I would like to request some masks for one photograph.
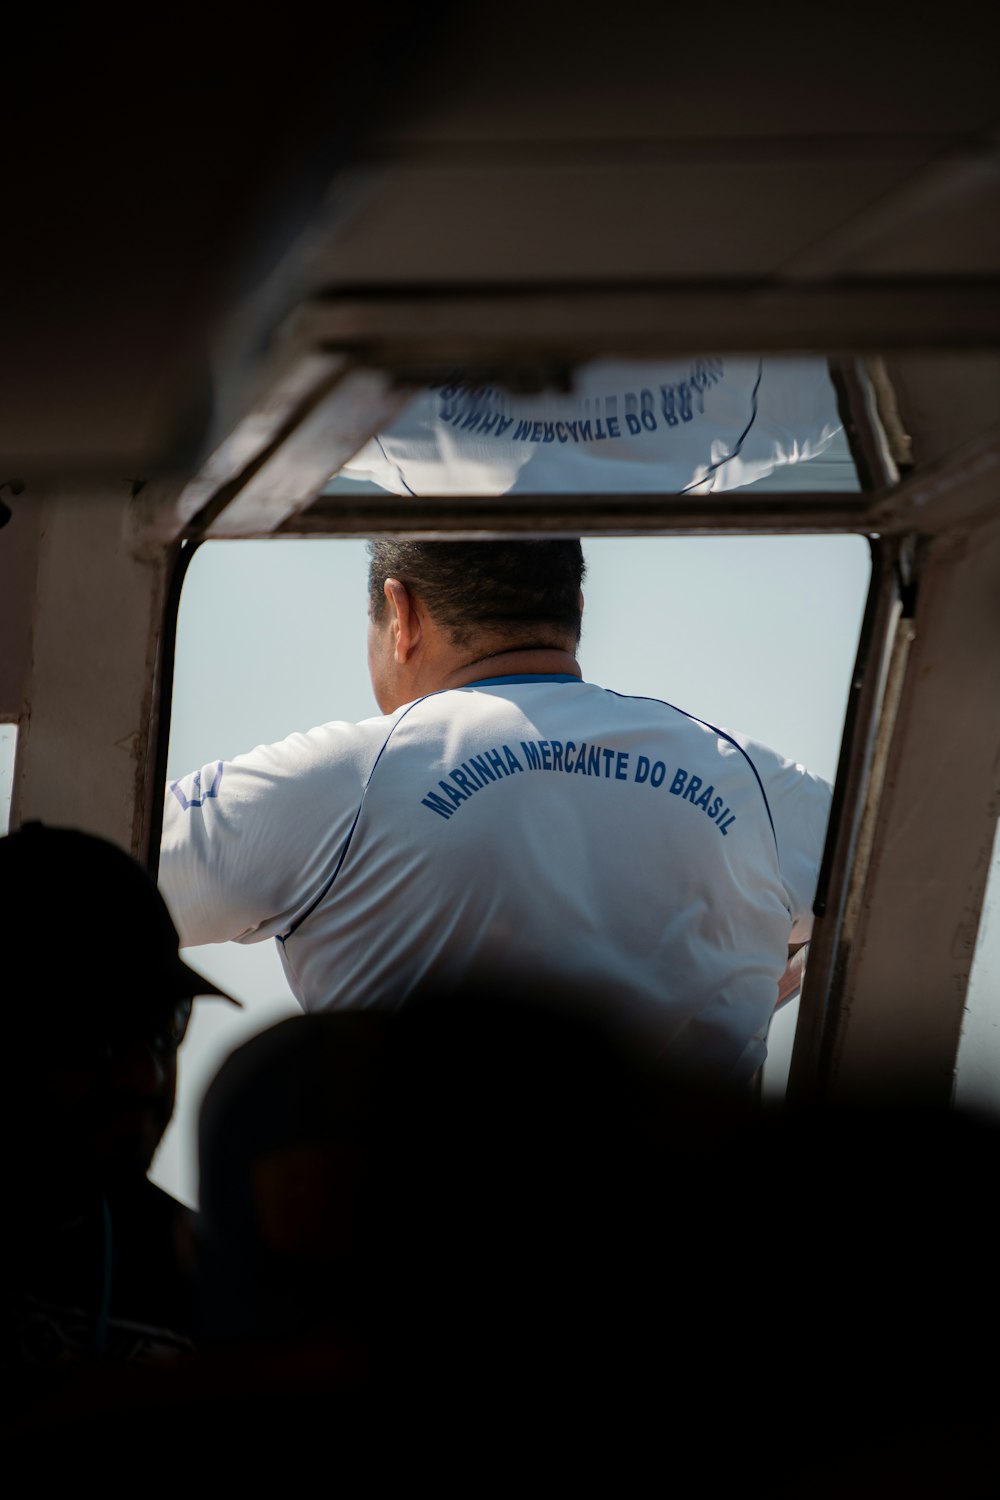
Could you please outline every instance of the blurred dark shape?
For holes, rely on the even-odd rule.
[[[687,1482],[733,1484],[761,1467],[773,1493],[853,1494],[868,1473],[914,1481],[950,1451],[954,1494],[975,1483],[982,1451],[995,1434],[988,1392],[954,1380],[954,1360],[970,1363],[979,1335],[999,1332],[985,1184],[996,1175],[997,1131],[954,1112],[818,1109],[785,1116],[723,1094],[711,1099],[649,1061],[640,1036],[609,1030],[567,996],[491,978],[451,995],[425,995],[395,1016],[321,1014],[286,1022],[229,1060],[206,1099],[202,1138],[207,1315],[223,1370],[237,1351],[262,1361],[256,1393],[228,1407],[233,1431],[249,1408],[275,1445],[336,1439],[340,1456],[361,1474],[461,1474],[466,1462],[512,1478],[534,1464],[563,1481],[596,1472],[640,1479],[652,1462]],[[297,1381],[277,1358],[302,1349]]]
[[[501,1392],[515,1388],[526,1405],[594,1398],[612,1367],[623,1387],[633,1388],[641,1370],[629,1367],[645,1322],[661,1317],[663,1234],[681,1199],[715,1202],[716,1151],[752,1104],[690,1096],[645,1058],[634,1035],[600,1017],[608,1008],[535,986],[522,975],[517,982],[490,977],[451,993],[423,993],[392,1017],[372,1012],[316,1014],[284,1022],[233,1053],[207,1093],[201,1120],[201,1256],[205,1336],[217,1347],[299,1339],[323,1329],[354,1355],[360,1384],[375,1409],[409,1413],[424,1400],[489,1411]],[[705,1255],[703,1215],[695,1214],[684,1236]]]
[[[0,368],[0,451],[4,464],[37,480],[76,480],[81,476],[190,474],[237,416],[257,376],[257,359],[300,288],[304,238],[331,212],[326,200],[337,173],[354,163],[367,139],[420,88],[422,59],[452,10],[449,0],[427,10],[389,0],[376,8],[286,4],[273,24],[259,25],[231,6],[175,7],[168,25],[159,14],[112,4],[94,18],[76,5],[41,14],[19,8],[5,34],[5,234],[0,256],[0,325],[4,330],[4,359]]]
[[[977,1356],[999,1333],[990,1190],[999,1160],[996,1127],[958,1112],[835,1108],[770,1112],[729,1094],[708,1097],[650,1059],[645,1033],[610,1028],[584,1000],[493,974],[450,994],[425,993],[397,1014],[327,1013],[286,1020],[235,1051],[207,1092],[201,1124],[204,1356],[185,1370],[144,1384],[63,1426],[78,1451],[148,1452],[168,1421],[177,1476],[206,1451],[233,1481],[332,1456],[343,1482],[521,1483],[527,1473],[552,1484],[659,1482],[724,1489],[753,1476],[775,1495],[981,1494],[983,1466],[998,1438],[991,1381],[980,1378]]]
[[[34,823],[0,840],[0,923],[4,961],[4,1049],[8,1066],[0,1107],[7,1201],[17,1208],[2,1245],[3,1325],[0,1334],[7,1414],[80,1387],[80,1382],[109,1366],[177,1358],[194,1352],[193,1222],[187,1210],[148,1181],[147,1170],[173,1110],[177,1055],[197,993],[222,993],[180,961],[176,931],[153,880],[135,860],[112,844],[88,834]]]
[[[205,1332],[212,1341],[303,1336],[318,1328],[353,1326],[361,1314],[358,1278],[365,1265],[358,1246],[360,1202],[375,1154],[389,1017],[371,1012],[291,1017],[246,1042],[227,1059],[206,1095],[200,1119],[200,1257]]]

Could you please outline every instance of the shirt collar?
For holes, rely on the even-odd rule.
[[[514,685],[540,683],[580,683],[582,679],[573,674],[522,674],[481,679],[462,685],[467,688],[476,688],[500,685]]]

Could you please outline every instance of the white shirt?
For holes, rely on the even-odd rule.
[[[305,1009],[397,1005],[422,981],[454,983],[477,969],[511,964],[527,975],[606,995],[608,1004],[655,1014],[664,1046],[723,1076],[748,1076],[758,1065],[789,943],[806,941],[830,802],[827,784],[763,747],[716,729],[659,700],[625,697],[570,677],[501,678],[435,694],[360,724],[330,723],[174,782],[167,795],[160,882],[185,944],[277,938],[291,988]]]

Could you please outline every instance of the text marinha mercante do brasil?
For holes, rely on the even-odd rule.
[[[541,740],[518,742],[517,750],[505,743],[468,757],[422,799],[422,805],[445,819],[451,818],[467,800],[489,785],[524,772],[547,771],[641,784],[655,790],[663,789],[702,810],[725,837],[737,818],[714,787],[681,766],[669,770],[665,762],[596,744]]]

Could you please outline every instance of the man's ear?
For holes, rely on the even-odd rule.
[[[406,665],[421,642],[422,632],[421,616],[414,599],[399,580],[387,577],[384,584],[384,593],[392,614],[390,625],[394,642],[394,660],[401,665]]]

